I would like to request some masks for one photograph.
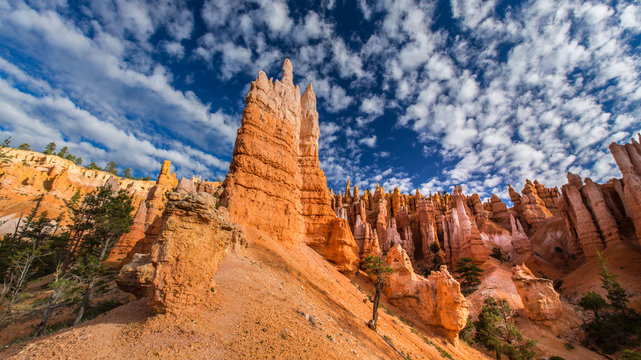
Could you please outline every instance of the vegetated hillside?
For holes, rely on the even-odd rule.
[[[25,216],[33,208],[36,197],[43,196],[42,211],[47,211],[50,217],[55,218],[59,215],[66,213],[66,204],[76,192],[87,194],[108,183],[115,190],[124,189],[133,197],[135,208],[145,199],[150,189],[155,185],[155,181],[146,181],[123,178],[104,171],[88,169],[73,162],[55,155],[47,155],[37,152],[7,148],[3,148],[3,162],[0,166],[0,220],[5,221],[0,227],[0,234],[13,232],[20,217]],[[69,217],[62,219],[68,224]]]

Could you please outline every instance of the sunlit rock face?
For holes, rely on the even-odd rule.
[[[529,269],[523,264],[514,267],[512,271],[512,279],[520,296],[526,311],[527,316],[531,319],[537,321],[545,321],[558,319],[562,316],[563,310],[563,306],[558,293],[554,290],[552,280],[535,277]]]
[[[393,271],[384,285],[383,292],[390,301],[407,312],[415,316],[423,322],[440,328],[451,341],[457,341],[459,331],[465,326],[469,312],[467,302],[461,292],[459,283],[450,275],[445,266],[440,267],[440,271],[433,271],[427,279],[415,273],[410,260],[407,254],[400,244],[396,244],[387,254],[385,262]]]
[[[300,89],[293,82],[293,69],[290,61],[285,59],[281,80],[270,81],[262,70],[253,82],[246,98],[246,106],[236,141],[229,172],[224,183],[223,198],[229,208],[231,220],[256,229],[284,244],[306,243],[335,264],[343,272],[354,272],[357,268],[359,250],[354,240],[350,227],[337,217],[331,206],[332,201],[324,174],[319,166],[318,151],[319,128],[315,93],[310,83],[301,97]]]
[[[214,276],[227,248],[244,236],[240,227],[230,221],[227,210],[223,207],[216,206],[216,199],[208,193],[183,193],[173,192],[168,195],[168,201],[163,215],[160,233],[151,250],[150,261],[154,268],[153,278],[149,292],[149,305],[155,313],[174,313],[200,306],[207,306],[214,296],[215,292]]]

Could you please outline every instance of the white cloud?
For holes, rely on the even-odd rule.
[[[375,135],[371,135],[373,136],[365,137],[363,138],[358,141],[359,144],[362,144],[368,147],[372,148],[376,146],[377,136]]]
[[[378,96],[374,96],[363,99],[361,103],[360,110],[365,113],[372,115],[382,115],[384,111],[384,101],[385,101],[382,97]]]

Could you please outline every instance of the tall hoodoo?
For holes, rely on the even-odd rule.
[[[294,86],[292,64],[287,58],[283,65],[282,81],[277,80],[273,82],[261,71],[251,87],[246,99],[246,106],[236,141],[230,169],[224,184],[223,198],[227,201],[232,221],[255,228],[282,243],[293,244],[303,241],[334,263],[344,272],[356,271],[358,260],[358,250],[346,220],[337,218],[331,206],[332,200],[328,191],[326,179],[319,166],[318,143],[320,133],[314,88],[309,83],[302,97],[298,86]]]
[[[641,145],[633,139],[631,143],[624,145],[619,145],[615,143],[610,144],[609,148],[623,176],[623,199],[632,215],[636,234],[637,241],[641,242]],[[641,142],[641,133],[638,138]]]
[[[224,183],[224,198],[228,202],[231,219],[236,222],[251,226],[284,243],[296,243],[303,232],[303,222],[300,209],[300,194],[298,161],[300,129],[301,100],[299,88],[293,85],[291,63],[287,59],[283,65],[282,82],[278,80],[271,82],[263,71],[259,72],[256,80],[252,82],[249,92],[246,97],[246,105],[236,140],[229,172]]]

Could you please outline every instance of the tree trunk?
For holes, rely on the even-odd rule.
[[[63,291],[61,288],[57,288],[52,295],[45,308],[41,322],[37,325],[34,331],[33,338],[43,335],[46,328],[46,325],[53,311],[57,307],[57,303],[59,298]]]
[[[94,283],[94,279],[92,278],[89,282],[85,291],[82,302],[81,302],[79,310],[73,325],[76,326],[80,323],[84,314],[86,307],[88,303],[91,291]]]
[[[381,286],[380,281],[377,280],[375,287],[376,290],[375,293],[373,305],[373,309],[372,320],[367,324],[371,329],[376,331],[377,326],[378,310],[380,300],[381,292]]]

